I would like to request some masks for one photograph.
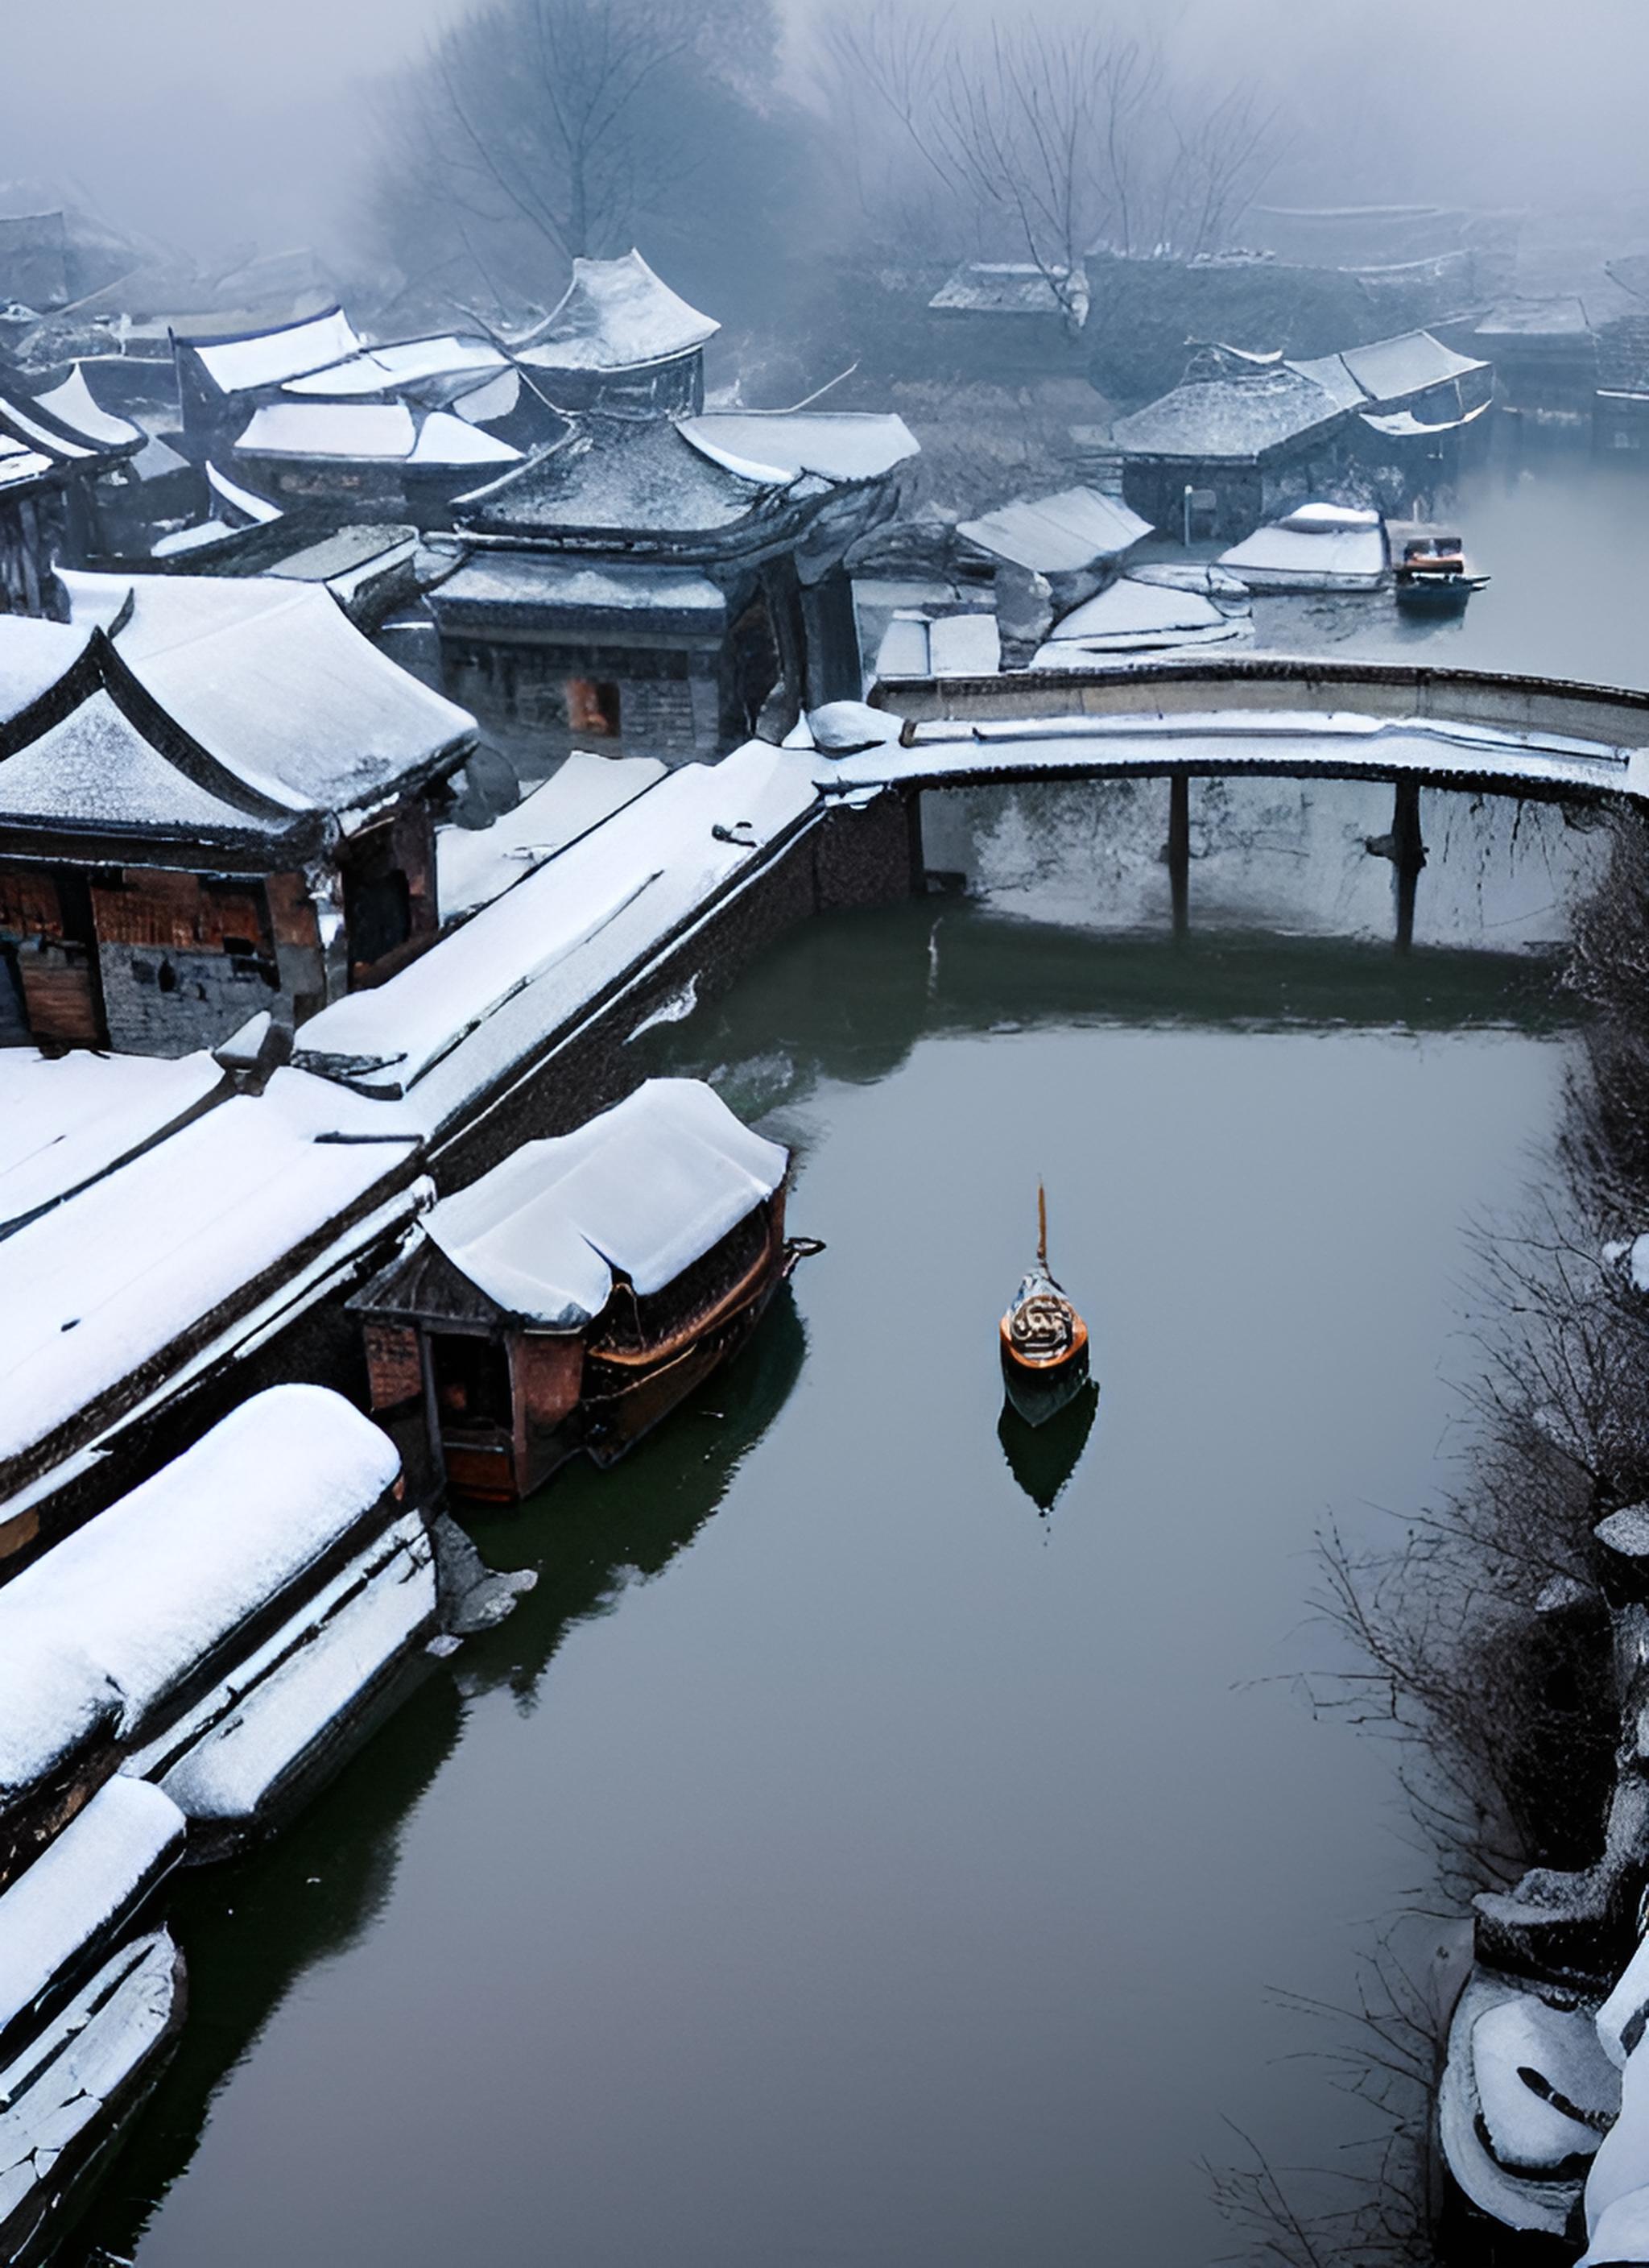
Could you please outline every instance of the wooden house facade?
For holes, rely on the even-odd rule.
[[[277,582],[65,575],[70,622],[0,622],[0,1040],[178,1056],[221,1042],[259,1011],[292,1027],[354,985],[379,980],[434,936],[438,925],[433,828],[448,779],[475,743],[472,720],[379,654],[346,621],[323,587]]]

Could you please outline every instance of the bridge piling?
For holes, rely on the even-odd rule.
[[[1169,870],[1171,889],[1173,932],[1176,939],[1189,934],[1189,777],[1180,772],[1170,777],[1169,818],[1165,858]]]
[[[1382,836],[1365,838],[1367,853],[1389,858],[1395,868],[1396,909],[1395,945],[1400,953],[1411,948],[1418,877],[1426,862],[1427,851],[1422,835],[1419,810],[1420,783],[1414,778],[1400,777],[1395,782],[1393,818],[1390,831]]]

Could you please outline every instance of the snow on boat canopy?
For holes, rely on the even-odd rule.
[[[574,258],[572,280],[562,300],[543,322],[512,342],[517,360],[542,371],[608,372],[636,369],[673,359],[702,348],[721,328],[718,321],[698,312],[663,283],[636,248],[612,261]]]
[[[1119,500],[1085,485],[1035,500],[1014,502],[979,519],[960,523],[957,533],[979,553],[1045,575],[1080,572],[1121,556],[1152,533],[1151,524]]]
[[[594,1318],[611,1296],[614,1268],[621,1269],[643,1296],[659,1291],[778,1188],[788,1167],[788,1152],[745,1127],[710,1087],[697,1080],[650,1079],[623,1101],[571,1134],[527,1145],[472,1187],[438,1203],[413,1232],[436,1243],[457,1269],[502,1310],[546,1330],[577,1331]]]
[[[409,1474],[485,1500],[508,1502],[529,1493],[578,1452],[608,1464],[745,1341],[800,1253],[782,1233],[788,1152],[745,1128],[710,1087],[696,1080],[653,1079],[570,1135],[527,1144],[468,1189],[444,1200],[416,1226],[401,1256],[348,1303],[363,1321],[373,1409],[401,1448]]]
[[[1388,549],[1383,524],[1379,513],[1322,502],[1306,504],[1221,554],[1218,566],[1255,591],[1321,590],[1372,590],[1380,586],[1388,569]]]
[[[396,1502],[400,1457],[382,1432],[328,1388],[291,1384],[254,1396],[158,1473],[68,1537],[0,1590],[0,1859],[61,1815],[62,1802],[98,1786],[113,1761],[124,1776],[152,1779],[220,1845],[261,1824],[274,1796],[354,1712],[368,1690],[433,1621],[437,1604],[431,1550],[421,1517]]]

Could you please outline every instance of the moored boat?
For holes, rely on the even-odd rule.
[[[1029,1425],[1042,1425],[1071,1403],[1090,1377],[1088,1329],[1071,1301],[1048,1270],[1045,1190],[1038,1184],[1039,1236],[1036,1263],[1025,1275],[999,1326],[1001,1359],[1007,1399]]]
[[[785,1240],[784,1217],[789,1152],[748,1130],[706,1084],[691,1079],[654,1079],[571,1134],[525,1145],[469,1188],[441,1201],[418,1223],[397,1259],[349,1303],[363,1320],[373,1410],[399,1447],[416,1485],[494,1504],[522,1499],[578,1453],[609,1465],[743,1345],[812,1240]]]
[[[1410,535],[1402,541],[1401,554],[1394,571],[1395,595],[1399,607],[1410,612],[1447,614],[1463,612],[1473,593],[1485,586],[1490,578],[1472,570],[1466,560],[1462,541],[1457,534],[1428,531]]]

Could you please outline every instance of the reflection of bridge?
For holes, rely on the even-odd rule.
[[[1364,661],[1245,656],[1238,659],[1166,660],[1107,674],[1043,672],[909,682],[876,690],[873,703],[906,720],[897,739],[820,763],[825,792],[1158,777],[1172,782],[1167,849],[1177,927],[1185,920],[1189,843],[1189,781],[1194,777],[1242,776],[1390,782],[1395,790],[1391,832],[1369,843],[1397,869],[1399,941],[1411,936],[1415,883],[1425,858],[1418,806],[1422,787],[1557,802],[1623,801],[1649,809],[1649,694],[1539,678]]]

